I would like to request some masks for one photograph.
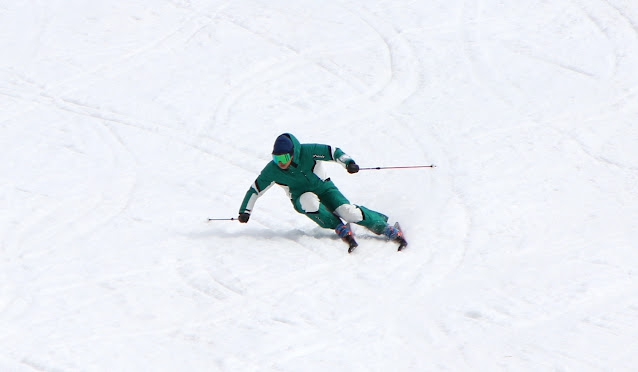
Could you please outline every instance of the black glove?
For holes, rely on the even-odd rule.
[[[238,219],[240,223],[247,223],[250,217],[250,213],[240,213]]]
[[[353,161],[351,161],[351,162],[347,164],[346,168],[349,174],[357,173],[359,170],[359,166]]]

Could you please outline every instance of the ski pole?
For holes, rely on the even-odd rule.
[[[238,220],[238,218],[208,218],[208,221],[233,221]]]
[[[434,168],[437,166],[435,165],[419,165],[417,166],[404,166],[384,167],[375,167],[359,168],[359,170],[377,170],[396,169],[405,169],[426,168]]]

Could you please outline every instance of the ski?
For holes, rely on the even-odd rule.
[[[398,243],[398,247],[397,251],[401,251],[409,245],[402,230],[399,223],[397,221],[394,225],[394,228],[399,231],[398,235],[391,241]],[[350,229],[350,234],[341,239],[348,245],[348,253],[351,253],[359,246],[354,237],[354,233]],[[349,229],[349,223],[348,226]]]

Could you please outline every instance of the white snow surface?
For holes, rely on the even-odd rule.
[[[499,0],[248,0],[234,1],[198,0],[0,1],[0,371],[635,371],[638,366],[638,65],[638,3],[632,0],[503,1]],[[360,246],[351,256],[336,235],[295,212],[281,189],[272,187],[258,202],[248,225],[232,221],[206,222],[208,218],[235,218],[244,194],[269,159],[273,141],[282,132],[291,132],[305,143],[325,143],[342,148],[364,167],[436,164],[436,169],[362,171],[352,176],[336,164],[328,168],[333,180],[351,201],[386,214],[403,226],[411,246],[404,251],[355,225]]]

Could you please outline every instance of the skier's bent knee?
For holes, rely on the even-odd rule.
[[[335,211],[336,214],[344,220],[348,222],[355,223],[359,222],[363,220],[363,214],[361,210],[357,206],[350,204],[345,204],[338,207]]]
[[[310,192],[306,192],[300,196],[299,201],[300,206],[304,213],[315,213],[319,211],[320,206],[320,202],[319,197],[315,194]]]

